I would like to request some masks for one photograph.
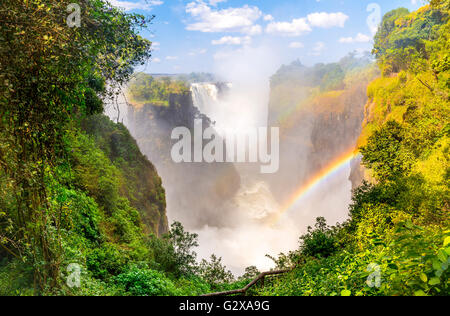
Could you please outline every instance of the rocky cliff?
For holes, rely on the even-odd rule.
[[[306,67],[297,62],[289,66],[282,67],[272,80],[269,122],[274,126],[280,126],[281,132],[280,154],[281,160],[279,173],[271,177],[272,187],[279,200],[283,201],[292,195],[293,191],[323,168],[336,157],[355,148],[361,131],[364,118],[364,107],[367,101],[367,85],[377,75],[378,71],[368,57],[358,58],[354,56],[348,56],[338,63],[325,65],[321,64],[311,67]],[[356,166],[350,177],[354,188],[361,182]],[[352,164],[358,166],[356,161]]]
[[[129,106],[128,124],[132,133],[136,138],[142,150],[156,166],[161,175],[167,191],[168,209],[171,219],[180,220],[187,228],[194,229],[208,225],[212,226],[221,224],[228,219],[225,213],[221,211],[224,203],[235,195],[240,186],[240,178],[233,164],[223,163],[182,163],[178,164],[173,162],[170,154],[172,146],[178,141],[171,139],[172,130],[177,127],[187,127],[193,133],[195,118],[203,121],[203,130],[211,125],[211,119],[200,113],[193,103],[191,92],[185,91],[181,93],[171,93],[168,98],[168,106],[161,106],[149,103],[138,106]]]
[[[147,233],[153,233],[160,236],[168,232],[168,223],[166,211],[166,202],[165,191],[162,185],[162,182],[154,166],[141,152],[135,140],[125,126],[121,124],[116,124],[109,120],[106,116],[97,115],[88,119],[83,122],[83,128],[88,134],[92,136],[95,142],[108,157],[113,164],[120,170],[123,175],[123,180],[120,186],[120,195],[128,199],[132,207],[139,211]]]

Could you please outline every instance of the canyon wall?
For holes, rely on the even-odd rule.
[[[337,157],[356,148],[357,141],[360,135],[364,118],[364,108],[367,101],[367,84],[378,75],[378,71],[371,61],[367,56],[359,58],[351,55],[334,64],[319,64],[313,67],[307,67],[298,62],[283,67],[272,77],[271,98],[269,110],[269,123],[273,126],[280,126],[281,132],[280,155],[281,160],[279,173],[270,177],[271,188],[279,200],[283,202],[291,196],[296,189],[324,168]],[[361,183],[361,175],[358,171],[359,164],[356,159],[352,164],[350,179],[353,189]]]
[[[127,117],[129,128],[136,139],[141,149],[156,166],[163,180],[163,184],[167,192],[168,213],[170,219],[180,221],[189,229],[198,229],[206,225],[211,226],[225,225],[229,217],[223,209],[224,203],[235,195],[240,186],[240,177],[233,165],[228,163],[173,163],[171,156],[171,148],[178,140],[171,140],[172,130],[177,127],[187,127],[193,135],[194,119],[202,120],[204,130],[212,124],[210,119],[201,113],[193,104],[191,92],[185,91],[181,93],[173,93],[168,96],[168,106],[160,106],[149,103],[138,106],[132,104],[129,108]]]

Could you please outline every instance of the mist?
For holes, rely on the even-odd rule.
[[[246,164],[237,164],[236,168],[241,178],[241,188],[232,200],[225,205],[222,211],[230,215],[230,219],[225,226],[205,226],[194,231],[199,234],[200,249],[198,254],[202,258],[208,258],[212,252],[222,257],[224,262],[236,276],[242,274],[246,266],[257,266],[261,271],[273,268],[274,264],[266,255],[276,256],[280,253],[298,249],[300,235],[306,232],[308,226],[314,224],[317,217],[324,216],[332,225],[347,219],[347,211],[351,195],[351,184],[349,180],[350,166],[318,190],[303,200],[302,205],[289,211],[275,224],[270,221],[280,210],[280,201],[273,196],[267,177],[261,176],[254,166]],[[276,53],[271,48],[262,46],[257,48],[245,47],[239,50],[222,54],[216,59],[215,72],[222,80],[231,84],[230,92],[218,100],[215,91],[211,95],[210,104],[204,104],[206,98],[198,107],[213,120],[218,131],[233,130],[237,133],[244,133],[248,127],[262,127],[268,125],[268,110],[270,95],[270,78],[281,65]],[[308,167],[306,160],[309,148],[305,146],[299,154],[284,158],[290,168],[296,168],[295,172],[302,174]],[[301,133],[307,144],[310,139],[312,124],[304,124]],[[296,183],[278,183],[278,190],[291,191],[296,188]],[[303,165],[297,166],[289,161],[302,161]],[[209,93],[214,89],[205,85],[205,90]]]
[[[300,116],[297,123],[288,128],[270,116],[271,90],[270,78],[280,67],[281,63],[276,52],[269,47],[261,46],[226,51],[215,56],[214,73],[221,82],[204,82],[192,83],[190,100],[180,100],[187,104],[183,115],[189,115],[198,111],[209,118],[214,128],[223,138],[230,130],[237,134],[245,134],[247,130],[259,127],[280,127],[282,135],[280,153],[281,171],[273,175],[261,175],[259,164],[243,163],[212,163],[174,164],[170,162],[171,130],[175,126],[192,124],[181,119],[179,113],[158,114],[148,109],[138,109],[128,106],[123,96],[107,109],[107,114],[115,121],[120,111],[118,120],[126,125],[136,139],[142,151],[156,167],[166,190],[167,210],[169,222],[180,221],[187,230],[198,234],[200,247],[196,250],[200,259],[209,259],[212,253],[219,256],[235,276],[241,276],[247,266],[256,266],[262,271],[273,268],[274,264],[266,255],[276,256],[281,253],[298,249],[300,236],[307,231],[308,226],[313,226],[317,217],[325,217],[330,225],[346,221],[351,198],[350,165],[346,166],[336,175],[302,198],[286,212],[280,216],[282,207],[298,188],[329,162],[330,158],[348,148],[349,138],[337,135],[333,126],[323,127],[318,119],[306,112]],[[326,132],[326,138],[333,143],[333,149],[313,143],[322,130]],[[359,130],[344,132],[351,135],[350,142],[359,135]],[[365,100],[355,100],[355,104],[360,103],[361,110]],[[280,217],[277,222],[272,219]]]

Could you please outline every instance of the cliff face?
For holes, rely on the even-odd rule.
[[[352,63],[357,66],[348,66],[344,60],[337,64],[316,66],[311,69],[295,63],[293,68],[284,68],[284,77],[279,73],[272,82],[272,89],[269,122],[275,126],[280,126],[281,130],[280,159],[280,172],[271,179],[272,186],[278,197],[282,202],[291,195],[293,191],[332,161],[338,156],[355,148],[361,130],[364,117],[364,106],[367,101],[367,85],[377,74],[376,68],[368,62],[364,63],[358,59],[353,58]],[[356,169],[351,176],[352,183],[356,186],[360,180]]]
[[[187,127],[193,135],[194,119],[201,119],[203,123],[203,130],[212,125],[209,118],[201,114],[193,104],[191,92],[185,92],[180,94],[169,94],[169,106],[161,107],[149,103],[137,107],[132,105],[129,109],[128,118],[130,129],[137,140],[141,149],[156,166],[161,175],[167,191],[168,209],[171,219],[180,221],[191,230],[207,225],[212,226],[222,224],[228,220],[226,214],[221,211],[225,202],[233,197],[240,187],[240,177],[232,163],[185,163],[177,164],[173,162],[170,154],[172,147],[178,140],[171,140],[172,130],[177,127]]]
[[[120,186],[120,195],[128,199],[132,207],[139,211],[147,233],[154,233],[160,236],[168,232],[168,223],[166,211],[166,202],[165,191],[162,185],[162,182],[154,166],[141,152],[135,140],[124,125],[111,122],[107,117],[98,115],[88,119],[83,124],[83,129],[94,138],[95,142],[121,172],[124,178]]]

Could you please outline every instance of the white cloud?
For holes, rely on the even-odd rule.
[[[263,19],[265,20],[263,21],[273,21],[274,19],[274,17],[272,15],[268,14],[269,15],[265,15]]]
[[[152,7],[161,5],[165,2],[158,0],[149,0],[145,1],[143,0],[136,2],[127,1],[113,0],[109,0],[109,1],[112,5],[125,10],[125,11],[136,10],[136,9],[141,10],[150,10],[153,8]]]
[[[176,56],[167,56],[165,59],[168,61],[173,61],[178,59],[178,57]]]
[[[152,61],[154,63],[160,63],[161,61],[161,59],[159,58],[153,58]]]
[[[295,48],[295,49],[299,48],[303,48],[304,46],[304,44],[300,42],[292,42],[289,44],[289,48]]]
[[[186,12],[191,15],[195,22],[188,24],[186,29],[191,31],[210,32],[232,32],[253,33],[261,31],[260,26],[255,26],[255,22],[262,17],[262,12],[257,7],[245,5],[245,6],[239,8],[213,9],[201,0],[196,0],[198,1],[188,3],[186,7]]]
[[[320,12],[308,14],[306,18],[300,18],[294,19],[290,22],[273,22],[269,23],[266,29],[266,33],[285,36],[289,36],[293,37],[298,36],[311,32],[314,27],[323,28],[340,27],[344,27],[346,22],[349,17],[342,12],[332,13]]]
[[[226,0],[209,0],[209,4],[213,6],[215,6],[219,3],[228,1]]]
[[[251,37],[249,36],[243,37],[239,37],[225,36],[218,40],[214,40],[212,41],[212,45],[247,45],[251,43]]]
[[[307,19],[309,23],[312,27],[330,28],[333,27],[344,27],[346,22],[349,18],[348,16],[341,12],[334,13],[318,12],[316,13],[308,14]]]
[[[269,24],[266,29],[266,33],[285,36],[299,36],[309,32],[313,29],[308,25],[306,18],[298,18],[300,19],[295,19],[290,22],[273,22]]]
[[[254,26],[243,28],[241,31],[242,33],[247,34],[252,36],[261,34],[262,32],[262,27],[259,25],[252,25]]]
[[[343,37],[339,39],[339,42],[342,43],[366,43],[371,41],[371,37],[367,35],[360,33],[358,33],[356,37]]]

